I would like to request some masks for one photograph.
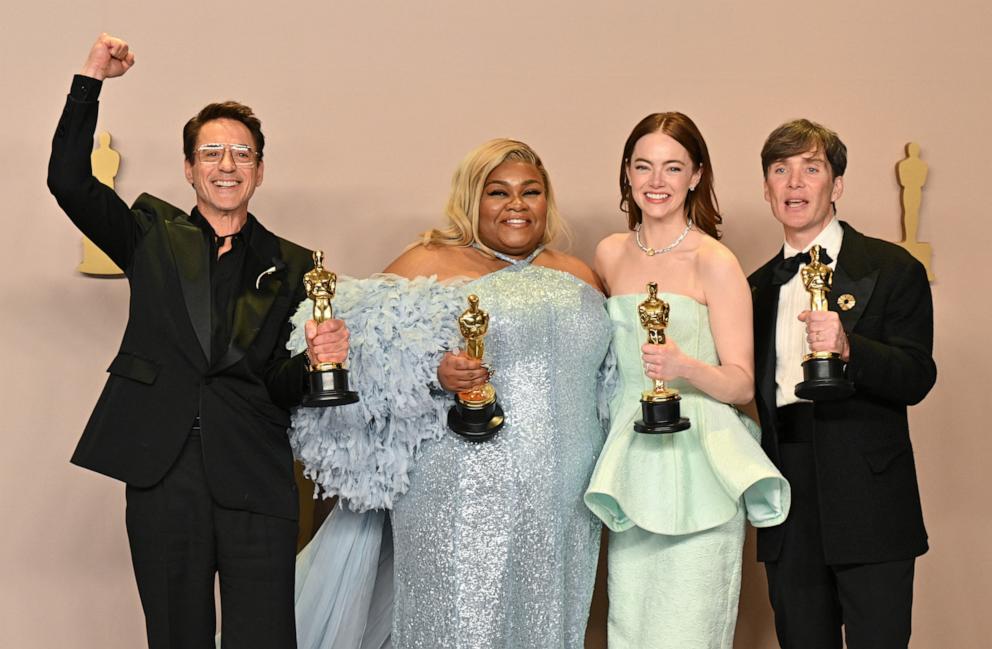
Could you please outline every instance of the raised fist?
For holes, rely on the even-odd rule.
[[[121,76],[133,66],[135,61],[134,53],[129,50],[129,45],[121,39],[102,33],[92,46],[81,73],[86,76],[100,80]]]

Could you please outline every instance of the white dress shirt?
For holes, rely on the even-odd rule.
[[[797,318],[801,312],[810,308],[810,297],[803,284],[799,272],[793,278],[780,287],[776,327],[776,367],[775,371],[776,385],[776,406],[780,407],[802,401],[794,392],[796,384],[804,380],[801,364],[804,356],[810,351],[806,338],[806,325]],[[784,242],[783,254],[786,259],[802,252],[808,252],[813,246],[819,244],[831,258],[830,268],[835,269],[843,238],[843,228],[835,215],[831,221],[803,251],[798,250]]]

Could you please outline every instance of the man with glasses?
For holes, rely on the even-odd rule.
[[[309,362],[343,362],[347,356],[347,332],[341,320],[307,324],[308,353],[291,356],[285,347],[290,333],[289,317],[305,297],[302,277],[312,266],[310,252],[271,233],[247,211],[250,198],[262,182],[264,137],[251,108],[235,102],[209,104],[184,126],[185,177],[196,193],[196,205],[189,215],[159,199],[143,193],[131,208],[91,175],[90,159],[102,80],[125,74],[135,62],[126,42],[103,33],[91,49],[81,74],[75,77],[54,138],[48,178],[49,187],[70,219],[124,270],[131,286],[130,315],[119,352],[109,367],[110,376],[71,461],[126,482],[126,521],[136,581],[145,613],[149,648],[206,649],[215,646],[214,579],[220,577],[224,647],[278,649],[296,647],[293,602],[298,503],[287,434],[289,410],[301,401]]]

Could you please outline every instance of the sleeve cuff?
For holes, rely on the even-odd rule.
[[[86,76],[79,74],[74,75],[69,95],[72,100],[83,102],[94,102],[98,100],[102,86],[102,81]]]

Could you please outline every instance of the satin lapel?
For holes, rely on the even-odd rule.
[[[282,285],[284,270],[266,275],[261,279],[258,290],[255,286],[256,279],[273,265],[273,257],[279,254],[278,247],[274,235],[264,230],[256,221],[252,244],[247,247],[242,277],[242,288],[237,298],[232,327],[232,338],[227,350],[212,371],[220,371],[236,363],[243,358],[261,329],[270,308]],[[263,257],[266,252],[271,253]]]
[[[872,267],[864,247],[863,236],[844,222],[844,237],[834,274],[833,283],[829,297],[829,309],[838,312],[842,325],[847,332],[851,332],[864,312],[871,298],[878,276],[878,270]],[[837,302],[843,296],[853,296],[855,305],[847,310],[842,310]]]
[[[166,230],[178,272],[187,312],[205,358],[206,364],[209,365],[210,354],[211,309],[209,270],[209,251],[201,230],[184,219],[165,220]]]
[[[758,389],[765,403],[773,412],[775,407],[775,378],[776,350],[775,341],[777,316],[780,287],[772,285],[771,267],[767,267],[756,279],[756,283],[753,287],[752,297],[754,313],[755,374],[760,378]],[[782,256],[781,250],[772,263],[776,265]]]

